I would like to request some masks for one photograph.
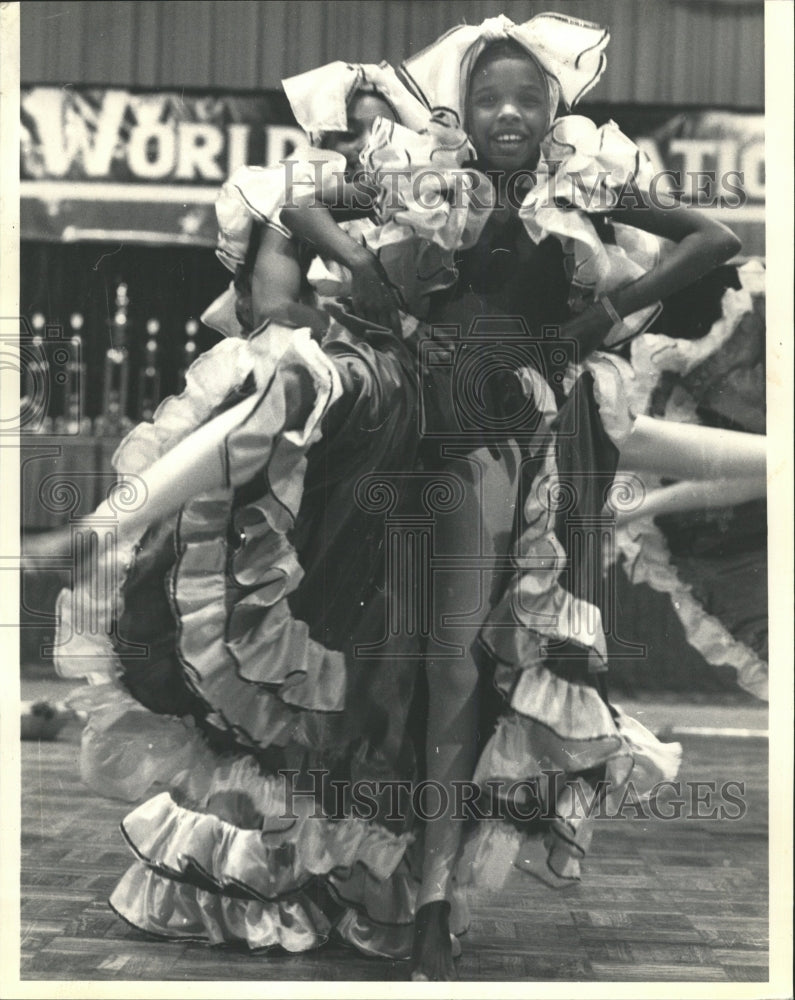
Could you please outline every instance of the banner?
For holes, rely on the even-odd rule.
[[[21,153],[22,239],[65,241],[91,240],[214,246],[217,231],[213,204],[220,184],[241,164],[275,164],[305,141],[282,92],[239,95],[42,86],[21,89],[22,146]],[[659,195],[673,195],[722,219],[744,240],[744,255],[764,256],[764,114],[693,108],[672,113],[671,108],[590,104],[580,110],[600,123],[611,117],[649,156],[659,179]]]
[[[671,107],[625,106],[593,104],[583,110],[600,124],[612,117],[649,157],[658,180],[657,191],[663,201],[666,193],[674,194],[683,204],[693,205],[730,226],[743,242],[743,257],[765,257],[765,119],[763,113],[738,112],[721,109],[687,109],[672,113]]]
[[[260,95],[214,95],[66,87],[34,87],[21,89],[21,226],[23,239],[71,241],[91,240],[200,245],[215,245],[217,226],[213,207],[220,185],[239,165],[275,163],[292,153],[298,143],[305,142],[303,133],[295,124],[285,97],[281,92],[266,92]]]

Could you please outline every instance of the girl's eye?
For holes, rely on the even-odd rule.
[[[484,94],[476,96],[475,103],[477,106],[486,107],[493,105],[496,101],[495,95],[491,94]]]

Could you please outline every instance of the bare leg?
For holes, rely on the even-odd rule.
[[[422,976],[433,982],[455,979],[448,922],[449,900],[453,872],[461,841],[462,823],[452,817],[455,805],[454,783],[471,779],[475,761],[477,714],[477,669],[468,649],[463,659],[430,661],[427,665],[429,700],[426,743],[427,779],[445,788],[447,808],[443,814],[427,823],[424,848],[422,884],[418,899],[412,965],[413,979]],[[469,635],[457,637],[468,643],[472,641],[471,629]],[[433,800],[428,807],[435,812],[437,803]]]
[[[618,523],[623,524],[637,518],[700,509],[731,506],[766,496],[767,486],[765,478],[738,478],[700,481],[684,481],[669,486],[657,488],[648,491],[638,508],[629,513],[618,516]]]
[[[255,394],[210,420],[177,444],[132,481],[142,497],[142,503],[124,510],[106,499],[86,522],[86,528],[104,517],[112,519],[121,538],[133,539],[143,533],[147,526],[174,513],[191,499],[227,485],[229,480],[226,459],[226,440],[229,433],[243,422],[260,402],[259,396]],[[311,410],[311,392],[307,392],[309,375],[296,369],[291,375],[285,374],[288,398],[288,417],[285,424],[285,431],[300,426]],[[32,567],[37,559],[68,556],[71,551],[71,527],[32,539],[26,546],[26,556]],[[262,461],[266,461],[267,455],[263,454]]]
[[[446,790],[447,810],[438,818],[428,821],[425,836],[422,886],[418,897],[412,965],[412,980],[446,981],[456,978],[448,922],[451,882],[462,839],[462,821],[454,819],[456,783],[471,780],[475,764],[478,715],[477,689],[478,670],[471,651],[479,628],[476,618],[468,623],[444,627],[444,640],[464,647],[463,656],[451,659],[429,656],[426,663],[429,696],[426,741],[426,765],[428,782],[436,782]],[[465,498],[462,507],[437,526],[437,553],[452,556],[465,554],[483,536],[489,556],[508,539],[513,507],[504,500],[511,494],[499,465],[490,460],[473,479],[464,478]],[[436,590],[433,618],[440,623],[447,616],[460,616],[486,606],[493,583],[492,573],[465,572],[450,573],[445,585]],[[493,509],[501,502],[507,530],[497,535],[501,542],[487,539],[483,530],[483,504]],[[435,796],[429,807],[435,813],[437,806]]]
[[[620,468],[639,471],[652,471],[660,475],[676,479],[691,480],[766,477],[766,436],[638,416],[631,434],[621,446]]]

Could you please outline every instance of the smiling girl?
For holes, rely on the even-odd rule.
[[[462,505],[457,524],[448,521],[438,540],[442,554],[454,557],[472,534],[488,539],[492,559],[513,559],[514,571],[476,636],[459,609],[483,606],[484,581],[462,574],[441,601],[441,613],[463,624],[449,636],[467,651],[455,664],[429,657],[428,774],[447,788],[474,775],[480,785],[507,778],[533,780],[548,766],[566,775],[542,839],[520,834],[500,846],[508,860],[503,878],[522,868],[553,886],[575,879],[592,831],[582,817],[565,819],[567,798],[576,787],[585,797],[606,780],[607,796],[616,794],[629,770],[650,780],[676,774],[680,747],[665,746],[610,704],[607,697],[601,542],[597,532],[585,539],[578,525],[603,519],[619,457],[679,476],[715,452],[697,435],[634,416],[626,403],[621,362],[598,350],[607,339],[624,339],[644,328],[659,301],[735,255],[740,244],[728,228],[686,208],[658,209],[644,193],[640,153],[612,124],[600,129],[582,117],[557,118],[559,102],[571,106],[599,80],[609,33],[598,26],[555,15],[541,15],[520,26],[503,17],[455,29],[402,65],[404,76],[435,114],[464,125],[476,151],[475,165],[492,179],[498,202],[476,246],[457,255],[458,283],[436,297],[430,318],[465,339],[473,324],[488,321],[496,353],[516,337],[515,317],[520,317],[542,360],[535,371],[502,371],[491,384],[492,416],[520,412],[514,401],[525,391],[544,414],[534,440],[507,423],[500,446],[471,452],[468,495],[481,497],[480,505]],[[461,846],[461,826],[450,817],[429,828],[414,953],[414,979],[441,980],[454,976],[447,930],[454,873]],[[764,477],[764,448],[748,434],[717,443],[726,468]],[[473,880],[493,867],[498,836],[485,825],[464,845],[457,871],[468,870]],[[482,724],[483,676],[490,678],[506,702],[479,757],[475,733]],[[578,348],[574,364],[554,360],[567,340]],[[502,487],[487,503],[483,483],[502,479]],[[467,481],[461,461],[441,465]],[[669,241],[666,255],[660,255],[656,237]],[[513,492],[517,501],[506,506],[498,497]]]
[[[62,600],[60,670],[98,682],[80,697],[89,718],[82,749],[82,773],[95,789],[134,801],[159,786],[122,824],[137,859],[110,900],[124,919],[157,936],[305,951],[336,936],[367,954],[410,959],[415,980],[454,979],[452,931],[466,930],[465,883],[500,887],[522,870],[553,886],[572,884],[590,839],[590,829],[572,806],[607,781],[607,795],[619,795],[631,771],[638,790],[677,773],[679,747],[664,745],[608,702],[604,681],[605,643],[598,609],[601,562],[567,551],[567,516],[599,514],[616,465],[623,416],[611,362],[591,352],[615,327],[736,250],[735,237],[689,213],[610,207],[616,241],[603,243],[583,206],[557,204],[554,184],[570,186],[570,167],[610,162],[619,181],[636,167],[636,153],[607,132],[557,122],[558,100],[572,104],[601,73],[606,31],[553,16],[517,26],[503,18],[454,31],[406,65],[416,93],[401,90],[390,71],[336,64],[287,87],[297,117],[314,139],[341,154],[349,180],[362,164],[411,162],[416,169],[443,164],[452,179],[470,147],[455,129],[435,134],[428,124],[431,106],[467,128],[497,209],[449,204],[439,214],[416,205],[345,231],[313,199],[293,212],[256,167],[231,180],[220,199],[221,249],[236,274],[237,336],[225,340],[191,367],[187,388],[124,441],[115,459],[121,475],[149,490],[146,503],[131,511],[104,504],[118,526],[125,572],[117,593],[79,595],[111,604],[113,629],[88,638],[70,628],[71,602]],[[447,808],[421,831],[417,815],[388,816],[382,801],[375,817],[318,813],[312,801],[286,822],[286,775],[322,772],[341,786],[429,778],[455,804],[457,783],[530,786],[545,768],[563,774],[562,788],[539,795],[545,815],[540,833],[519,822],[464,823]],[[385,573],[384,506],[368,514],[357,501],[374,472],[388,480],[374,500],[391,500],[414,525],[413,490],[440,474],[461,491],[436,526],[434,554],[444,563],[429,607],[455,657],[445,657],[417,628],[390,638],[387,658],[366,653],[387,633],[387,613],[408,595],[429,601],[425,578]],[[494,382],[457,385],[452,367],[424,362],[419,342],[432,334],[408,308],[413,283],[432,322],[466,331],[485,318],[490,332],[458,358],[499,357],[508,317],[522,321],[525,341],[539,346],[537,366],[499,368]],[[619,245],[637,227],[675,243],[666,262],[642,266]],[[473,438],[460,443],[451,392],[472,390],[487,403]],[[540,334],[554,325],[581,350],[570,371]],[[517,402],[530,401],[535,430],[528,438],[510,423]],[[339,303],[324,303],[309,279],[321,250],[320,284],[342,290]],[[420,432],[421,401],[439,418],[447,440]],[[519,172],[524,178],[521,206],[510,204],[508,181]],[[559,502],[569,482],[581,491],[569,509]],[[502,430],[484,442],[477,437],[492,417]],[[416,681],[427,679],[426,720]],[[424,770],[416,760],[417,728],[425,750]],[[409,486],[389,493],[389,475]]]

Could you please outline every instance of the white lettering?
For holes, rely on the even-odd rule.
[[[265,126],[266,145],[265,166],[274,166],[281,160],[290,156],[298,145],[304,144],[306,140],[302,130],[294,126],[277,126]]]
[[[228,144],[227,159],[227,174],[231,175],[235,170],[247,164],[250,128],[248,124],[235,123],[227,127]]]
[[[190,123],[181,122],[178,127],[179,133],[179,152],[176,178],[187,180],[195,178],[206,180],[223,180],[224,174],[215,159],[223,151],[224,139],[222,131],[212,124]]]
[[[176,154],[176,137],[172,126],[161,124],[149,124],[132,130],[128,147],[128,161],[131,171],[138,177],[149,179],[161,179],[166,176],[174,169]],[[150,152],[154,152],[154,156],[150,159]]]
[[[128,95],[122,91],[110,91],[105,93],[98,113],[91,123],[70,106],[74,98],[62,90],[51,88],[35,88],[23,101],[24,110],[36,121],[46,176],[64,177],[75,162],[80,160],[88,177],[106,176],[110,171],[113,153],[127,106]]]

